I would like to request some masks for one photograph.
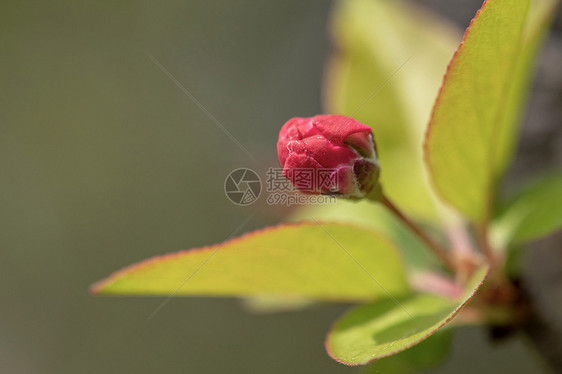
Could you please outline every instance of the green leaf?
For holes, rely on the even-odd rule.
[[[313,219],[331,222],[351,223],[364,227],[369,228],[381,233],[386,237],[390,238],[397,246],[403,254],[406,264],[415,269],[433,267],[437,268],[440,264],[430,251],[428,251],[415,235],[407,228],[385,207],[381,204],[375,204],[370,201],[351,201],[339,198],[335,204],[314,205],[297,211],[288,219],[292,221],[312,220]]]
[[[434,15],[400,1],[370,0],[337,1],[331,27],[335,48],[327,66],[324,94],[326,111],[350,115],[373,128],[382,166],[381,181],[386,194],[395,201],[409,214],[427,220],[437,221],[436,201],[431,191],[423,162],[422,145],[424,132],[445,68],[458,42],[457,32]]]
[[[250,312],[258,314],[263,314],[287,312],[295,311],[307,308],[318,304],[318,302],[310,299],[304,298],[273,297],[272,297],[252,297],[248,298],[242,299],[242,305]]]
[[[484,267],[477,271],[468,283],[465,294],[455,301],[428,294],[413,295],[395,300],[382,300],[369,305],[357,307],[336,322],[327,338],[326,346],[330,356],[339,362],[349,365],[360,365],[401,352],[419,343],[433,334],[446,325],[472,297],[482,284],[488,272],[488,268]]]
[[[452,331],[449,329],[442,329],[420,343],[410,348],[395,355],[378,360],[367,366],[363,373],[368,374],[388,373],[397,374],[414,374],[426,369],[433,367],[444,361],[450,351],[452,340]]]
[[[472,22],[450,64],[428,128],[426,142],[426,158],[435,186],[443,198],[474,221],[483,222],[488,219],[497,181],[503,174],[512,157],[517,131],[517,124],[535,55],[545,33],[556,1],[552,0],[535,1],[529,13],[530,0],[488,0],[482,7]]]
[[[350,226],[324,223],[306,223],[297,225],[284,225],[254,232],[218,245],[158,256],[124,268],[92,287],[93,293],[108,295],[146,295],[179,296],[191,295],[248,297],[253,296],[300,298],[320,300],[350,302],[361,302],[409,293],[409,287],[407,283],[401,258],[392,244],[379,235],[371,231]]]
[[[516,191],[513,195],[499,211],[496,220],[493,224],[492,229],[495,245],[501,248],[511,244],[517,244],[536,239],[554,232],[562,227],[562,173],[547,175],[528,184]]]

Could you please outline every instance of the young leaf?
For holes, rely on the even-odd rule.
[[[189,295],[246,297],[253,296],[270,296],[334,301],[361,302],[377,299],[386,299],[391,295],[407,295],[409,291],[401,258],[392,244],[374,232],[350,226],[324,223],[305,223],[296,225],[283,225],[254,232],[218,245],[158,256],[127,267],[94,285],[91,290],[98,295],[138,295],[183,296]]]
[[[562,172],[546,176],[534,181],[517,191],[499,212],[493,226],[493,233],[503,245],[512,243],[516,244],[536,239],[554,232],[562,227]]]
[[[477,271],[468,283],[464,296],[455,301],[428,294],[421,294],[400,298],[396,302],[392,300],[382,300],[369,305],[357,307],[337,321],[328,335],[326,342],[326,348],[331,357],[344,364],[351,365],[360,365],[401,352],[421,342],[445,326],[468,302],[479,288],[484,280],[488,272],[488,267],[483,267]]]
[[[423,219],[436,221],[438,216],[423,162],[421,146],[427,121],[444,71],[457,43],[457,31],[436,16],[403,2],[379,0],[354,0],[337,2],[331,25],[335,48],[327,66],[323,95],[327,112],[346,114],[373,128],[380,156],[382,169],[381,180],[386,194],[400,205],[407,213]]]
[[[452,340],[452,329],[441,329],[436,333],[420,343],[410,348],[395,355],[378,360],[367,366],[362,373],[367,374],[391,373],[394,374],[415,374],[421,371],[435,366],[444,361],[450,351]]]
[[[342,199],[338,199],[335,204],[331,204],[313,205],[297,211],[288,219],[292,221],[310,220],[310,217],[321,220],[332,222],[350,223],[369,228],[381,233],[386,237],[390,238],[397,246],[403,254],[406,264],[413,268],[420,268],[427,269],[431,267],[437,268],[440,264],[432,253],[425,248],[423,243],[390,212],[387,208],[380,204],[374,204],[369,201],[361,201],[359,202]]]
[[[289,312],[295,311],[318,305],[318,302],[310,299],[304,298],[271,297],[250,297],[242,299],[242,306],[251,313],[262,314]]]
[[[482,222],[488,219],[496,182],[504,171],[512,156],[517,128],[516,124],[526,89],[534,57],[546,30],[556,1],[552,0],[535,1],[533,7],[529,13],[530,0],[487,0],[474,18],[450,64],[432,115],[426,138],[426,159],[435,185],[443,198],[474,221]]]

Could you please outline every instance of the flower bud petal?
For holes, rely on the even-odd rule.
[[[376,150],[371,128],[349,117],[338,115],[320,115],[307,118],[296,117],[287,121],[281,129],[277,146],[279,162],[283,168],[283,175],[304,193],[338,195],[350,198],[362,198],[378,186],[379,167]],[[314,170],[314,179],[311,188],[304,188],[297,180],[298,170]],[[323,172],[325,179],[319,178]]]

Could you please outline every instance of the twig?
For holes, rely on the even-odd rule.
[[[380,201],[384,205],[401,221],[417,235],[432,251],[452,273],[456,273],[456,265],[449,254],[447,250],[431,237],[416,224],[406,216],[384,195]]]

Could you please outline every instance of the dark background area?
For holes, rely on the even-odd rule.
[[[231,204],[222,191],[225,176],[238,166],[262,170],[276,164],[275,144],[279,127],[288,117],[321,113],[320,93],[324,62],[331,48],[326,30],[330,1],[171,1],[167,2],[59,1],[2,2],[0,28],[0,373],[331,373],[358,372],[329,360],[322,343],[329,325],[347,306],[330,306],[291,313],[258,316],[246,312],[236,300],[186,298],[172,299],[149,320],[164,298],[95,298],[88,293],[89,285],[125,265],[149,256],[224,241],[253,211]],[[539,62],[538,78],[523,132],[523,140],[509,180],[512,185],[542,170],[562,165],[562,69],[561,16]],[[499,345],[489,343],[484,329],[463,329],[456,336],[452,357],[438,372],[526,373],[544,369],[541,359],[526,347],[526,340],[519,335]],[[526,252],[526,277],[532,293],[542,305],[547,322],[562,329],[559,313],[561,273],[560,237],[552,237]],[[477,1],[419,1],[450,18],[464,29],[481,3]],[[152,55],[258,160],[254,163],[150,59]],[[283,212],[259,209],[241,231],[263,227],[280,221]]]

